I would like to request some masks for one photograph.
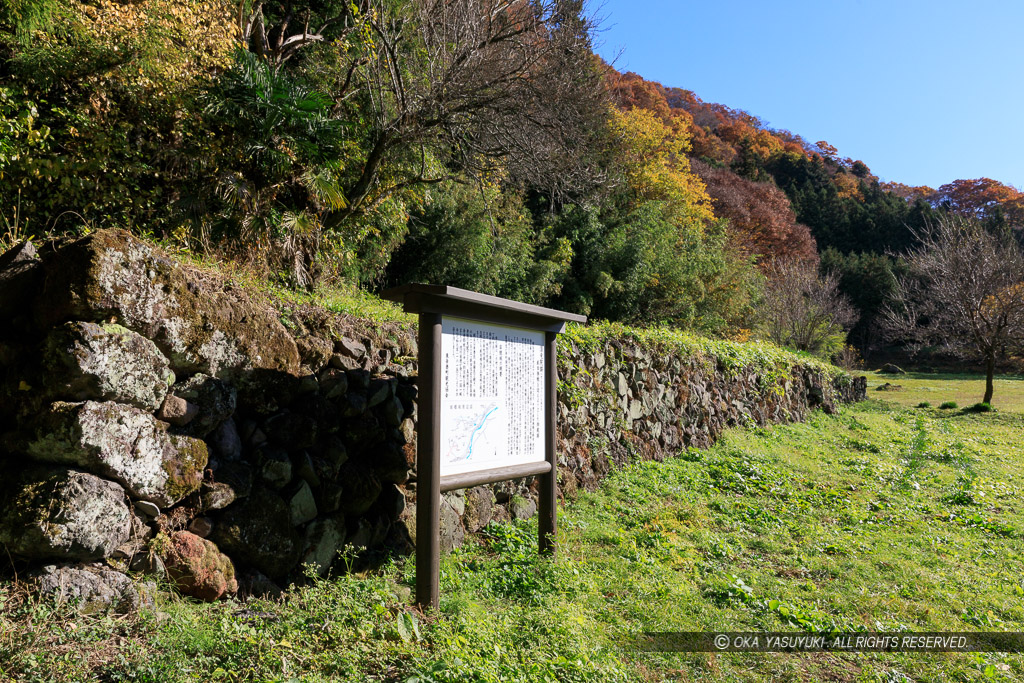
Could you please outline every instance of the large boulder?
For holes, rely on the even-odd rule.
[[[162,405],[173,377],[167,360],[152,341],[119,325],[82,322],[71,322],[54,329],[45,341],[43,356],[44,375],[42,385],[50,399],[115,401],[153,412]]]
[[[119,403],[87,401],[83,403],[54,403],[36,426],[35,433],[26,447],[27,453],[38,460],[76,465],[122,483],[133,497],[164,507],[169,507],[199,488],[208,457],[205,443],[198,439],[168,434],[164,425],[147,412]]]
[[[132,532],[132,515],[121,486],[87,473],[64,468],[52,469],[34,468],[25,472],[20,479],[7,484],[0,500],[0,543],[12,554],[30,559],[95,560],[107,557],[130,539]]]
[[[136,613],[143,603],[139,588],[129,577],[122,573],[101,564],[75,565],[48,565],[33,573],[30,578],[35,582],[41,595],[52,597],[61,602],[75,602],[79,612],[88,613],[110,610],[124,614]]]
[[[214,527],[211,540],[238,562],[251,566],[275,580],[283,578],[299,561],[303,548],[302,538],[291,522],[291,512],[287,503],[276,493],[261,487],[254,490],[248,498],[226,509]]]
[[[177,531],[171,535],[162,555],[167,575],[182,593],[202,600],[213,601],[236,592],[238,588],[234,567],[230,559],[218,550],[215,544],[193,533],[186,531]]]
[[[203,373],[228,379],[240,376],[244,371],[256,368],[298,373],[300,357],[295,343],[273,310],[252,300],[244,291],[215,275],[177,263],[155,247],[122,230],[100,230],[62,246],[43,256],[45,279],[39,297],[48,304],[36,307],[36,322],[43,330],[67,320],[105,321],[116,317],[116,322],[151,339],[170,360],[172,370],[180,374]]]

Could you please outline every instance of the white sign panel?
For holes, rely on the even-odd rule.
[[[544,461],[544,385],[544,332],[442,316],[441,362],[440,453],[440,475],[444,476],[521,464]]]

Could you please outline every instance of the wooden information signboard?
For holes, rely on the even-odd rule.
[[[418,438],[417,443],[417,603],[423,608],[439,605],[440,496],[441,492],[534,475],[539,475],[539,546],[542,553],[554,553],[556,529],[556,400],[557,370],[556,337],[568,322],[586,322],[586,317],[450,287],[413,284],[385,291],[383,297],[403,303],[405,311],[419,314]]]

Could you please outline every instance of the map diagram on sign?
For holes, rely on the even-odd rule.
[[[543,427],[544,405],[544,332],[458,319],[445,316],[442,320],[441,367],[441,409],[440,460],[442,476],[540,461],[544,459]]]
[[[497,455],[497,450],[506,440],[506,436],[503,421],[499,420],[496,414],[500,409],[496,402],[487,402],[479,405],[449,406],[449,417],[452,421],[447,441],[448,452],[443,455],[444,462],[456,463],[473,459],[475,453],[477,459],[491,459]]]

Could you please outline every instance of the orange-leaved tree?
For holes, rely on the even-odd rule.
[[[975,179],[959,179],[939,187],[934,199],[937,205],[947,208],[963,216],[986,219],[995,209],[1001,209],[1009,218],[1017,220],[1024,218],[1024,194],[1015,188],[992,179],[983,177]]]

